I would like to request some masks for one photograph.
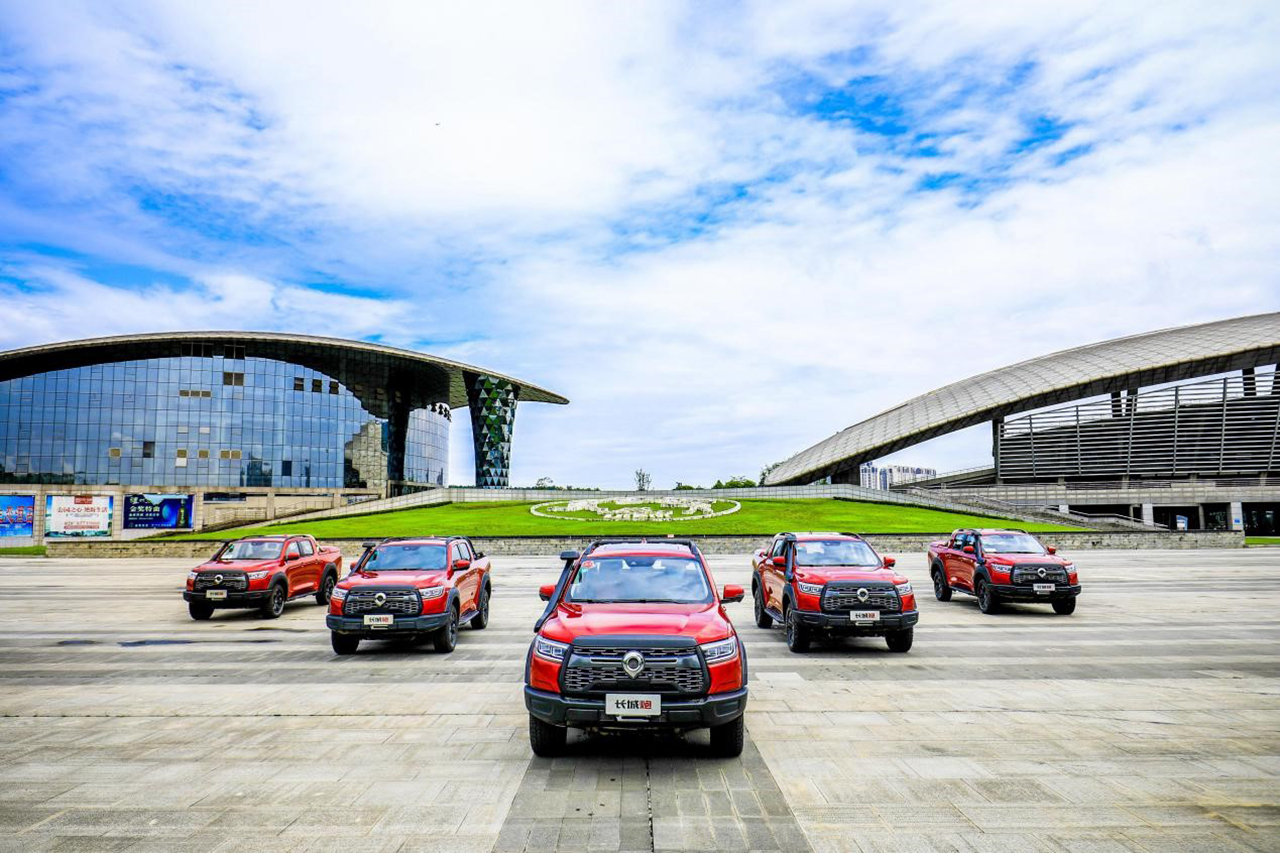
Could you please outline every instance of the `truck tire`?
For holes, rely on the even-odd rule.
[[[562,753],[566,744],[567,732],[565,728],[547,723],[530,714],[529,719],[529,732],[531,748],[535,755],[542,757],[554,757]]]
[[[980,611],[985,614],[989,615],[998,613],[1000,609],[1000,604],[989,584],[985,578],[980,578],[977,583],[975,594],[977,598]]]
[[[773,624],[773,617],[766,611],[764,603],[763,590],[757,583],[753,590],[754,612],[756,625],[760,628],[767,629],[771,628]]]
[[[935,565],[931,571],[935,595],[936,600],[943,602],[950,601],[952,597],[952,591],[948,584],[944,573],[940,566]]]
[[[732,722],[711,727],[710,731],[711,751],[716,757],[731,758],[740,756],[743,750],[745,737],[745,716],[740,716]]]
[[[1076,598],[1072,597],[1055,601],[1052,602],[1053,610],[1060,615],[1069,615],[1075,612],[1076,606]]]
[[[489,615],[491,592],[487,583],[482,589],[478,606],[477,611],[469,623],[470,627],[475,630],[482,630],[486,628],[489,622]]]
[[[785,612],[786,636],[787,647],[794,653],[803,653],[808,652],[811,644],[811,632],[809,628],[800,623],[799,619],[791,608]]]
[[[209,620],[213,614],[214,610],[213,606],[203,602],[189,601],[189,613],[192,619],[199,621]]]
[[[263,618],[274,619],[282,615],[287,598],[287,593],[284,584],[273,584],[266,600],[261,606],[260,613]]]
[[[449,617],[445,626],[437,630],[433,638],[434,650],[441,653],[449,653],[453,651],[457,644],[459,612],[456,605],[451,605],[449,609]]]
[[[329,604],[332,592],[337,582],[337,575],[332,566],[327,566],[319,588],[316,593],[315,597],[317,604],[323,606]]]
[[[912,646],[913,640],[913,628],[907,628],[887,633],[886,638],[887,646],[891,652],[900,653],[908,652]]]
[[[341,656],[355,654],[358,649],[361,639],[359,636],[354,635],[342,634],[335,631],[331,633],[331,642],[334,653]]]

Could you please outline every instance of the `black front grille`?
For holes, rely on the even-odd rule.
[[[852,582],[843,582],[838,584],[829,584],[824,591],[822,599],[822,607],[824,611],[874,610],[900,612],[901,604],[899,596],[891,583],[877,582],[860,583]],[[866,590],[866,600],[859,596],[859,590]]]
[[[1068,574],[1064,568],[1054,565],[1044,566],[1016,566],[1012,572],[1012,580],[1014,584],[1023,584],[1046,583],[1064,584],[1068,583]],[[1044,575],[1039,574],[1044,570]]]
[[[422,610],[417,590],[405,588],[362,588],[348,592],[344,605],[344,615],[384,614],[401,615],[417,615]],[[379,601],[378,596],[383,596],[383,600]]]
[[[193,583],[193,591],[200,591],[211,589],[223,589],[233,591],[244,591],[248,589],[248,580],[246,574],[242,572],[226,572],[208,571],[199,573]]]
[[[563,691],[570,694],[595,694],[609,692],[627,692],[702,695],[708,690],[706,675],[696,646],[658,646],[584,645],[573,648],[563,669]],[[634,650],[644,656],[645,666],[634,677],[627,674],[622,665],[623,657]]]

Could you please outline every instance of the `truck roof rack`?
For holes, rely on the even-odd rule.
[[[649,537],[638,537],[620,537],[594,540],[581,552],[584,556],[603,546],[614,545],[678,545],[688,548],[693,554],[701,554],[694,540],[685,538]]]

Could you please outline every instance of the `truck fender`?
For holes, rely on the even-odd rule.
[[[794,606],[792,586],[789,582],[783,589],[783,613],[786,614],[789,609]]]

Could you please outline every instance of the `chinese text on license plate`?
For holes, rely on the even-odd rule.
[[[364,616],[364,625],[376,627],[384,627],[392,625],[394,621],[394,615],[368,614]]]
[[[878,622],[880,618],[880,611],[851,611],[849,615],[850,620],[859,623],[874,622]]]
[[[661,713],[661,697],[657,694],[606,694],[606,714],[614,716],[654,716]]]

